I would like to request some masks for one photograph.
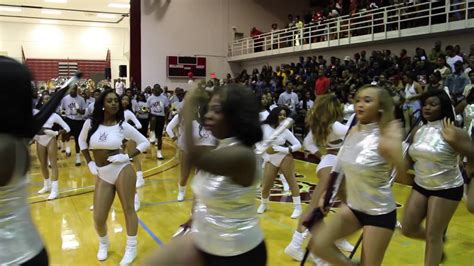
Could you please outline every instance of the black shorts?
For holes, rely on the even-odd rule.
[[[43,248],[43,250],[30,260],[21,264],[23,266],[48,266],[49,262],[48,255],[46,249]]]
[[[199,249],[198,250],[203,260],[205,266],[243,266],[247,265],[258,266],[262,266],[266,265],[267,261],[267,255],[265,241],[262,241],[258,246],[251,250],[245,253],[239,255],[233,256],[218,256],[207,253]]]
[[[79,136],[85,121],[83,120],[75,120],[67,118],[65,118],[65,121],[71,129],[70,134],[77,140]]]
[[[362,226],[372,226],[386,228],[390,230],[394,230],[397,222],[397,220],[396,209],[391,212],[386,214],[378,215],[370,215],[350,208]]]
[[[453,188],[441,190],[428,190],[414,183],[412,187],[415,190],[421,194],[428,198],[432,196],[451,200],[456,201],[461,201],[462,197],[463,197],[464,189],[463,185]]]
[[[163,116],[159,116],[151,115],[154,117],[155,121],[155,128],[154,130],[156,139],[157,138],[161,138],[163,134],[163,131],[165,123],[165,117]]]

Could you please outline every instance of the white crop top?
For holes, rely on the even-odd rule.
[[[331,126],[332,129],[330,133],[327,138],[326,142],[328,143],[327,148],[330,149],[338,149],[342,146],[343,142],[340,140],[344,140],[345,137],[349,128],[349,124],[345,125],[337,121]],[[311,154],[315,154],[319,149],[316,144],[316,143],[313,138],[313,134],[311,129],[305,138],[303,143],[305,150],[309,151]],[[335,142],[336,141],[340,141],[336,144],[331,144],[331,142]]]
[[[137,144],[136,148],[142,153],[149,148],[150,144],[148,140],[137,130],[129,124],[125,122],[111,126],[99,125],[98,129],[93,134],[90,139],[90,143],[87,143],[87,138],[89,131],[91,127],[91,120],[89,119],[85,121],[85,122],[80,134],[79,139],[79,145],[81,150],[89,149],[92,150],[96,150],[100,149],[107,150],[117,150],[121,148],[124,139],[130,139],[136,142]]]
[[[200,146],[217,146],[217,141],[210,131],[203,128],[200,128],[200,124],[194,120],[193,123],[193,134],[195,145]],[[173,118],[168,124],[166,128],[166,131],[170,138],[173,138],[177,135],[173,131],[174,128],[178,127],[178,147],[185,150],[185,144],[183,128],[180,122],[180,117],[177,113]]]
[[[70,128],[68,125],[58,114],[54,113],[48,118],[48,119],[42,127],[48,129],[53,129],[51,128],[55,125],[54,124],[60,125],[66,132],[70,132]],[[38,113],[40,111],[36,109],[34,109],[33,112],[34,115]]]
[[[281,133],[277,138],[273,144],[275,146],[284,146],[287,141],[292,145],[291,149],[293,152],[298,150],[301,148],[301,144],[298,140],[290,130],[287,129]],[[263,139],[267,139],[272,135],[275,130],[274,128],[267,124],[263,124],[262,127],[263,135]]]

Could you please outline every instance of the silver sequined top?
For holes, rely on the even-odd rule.
[[[16,167],[16,172],[10,182],[5,186],[0,186],[0,265],[18,265],[27,261],[39,254],[44,247],[43,243],[33,223],[27,199],[28,195],[27,190],[27,177],[19,174],[19,167]],[[17,161],[21,158],[17,158]]]
[[[380,130],[377,123],[358,126],[360,130],[351,132],[346,139],[338,157],[342,166],[345,178],[347,193],[347,202],[349,207],[355,210],[371,215],[380,215],[389,213],[395,210],[396,206],[392,192],[390,178],[391,167],[379,153],[378,149],[379,145]]]
[[[474,104],[469,104],[471,105],[467,105],[464,110],[464,128],[469,134],[469,136],[472,136],[472,128],[474,125]]]
[[[457,187],[463,185],[463,179],[458,164],[459,159],[458,155],[442,137],[442,120],[433,122],[429,122],[418,129],[414,137],[413,143],[409,149],[409,154],[414,162],[415,178],[414,180],[417,185],[429,190],[439,190]]]
[[[193,216],[193,223],[194,241],[200,249],[210,254],[221,256],[232,256],[239,255],[251,250],[260,244],[263,240],[263,234],[259,226],[256,210],[256,203],[257,187],[260,181],[260,174],[256,174],[259,178],[255,178],[254,184],[247,187],[234,183],[230,177],[217,175],[199,170],[199,173],[193,178],[192,188],[196,201]],[[226,139],[221,141],[217,149],[231,146],[240,143],[235,139]]]

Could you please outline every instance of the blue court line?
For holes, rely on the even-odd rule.
[[[188,201],[192,201],[192,197],[191,199],[186,199],[182,201],[174,200],[168,201],[154,202],[141,204],[141,206],[150,206],[166,204],[173,203],[183,202]]]
[[[143,228],[151,237],[158,245],[162,247],[163,245],[162,241],[158,238],[144,222],[139,218],[138,217],[138,222]]]

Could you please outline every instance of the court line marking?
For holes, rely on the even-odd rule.
[[[163,243],[154,233],[140,218],[138,218],[138,222],[143,228],[157,244],[161,247],[163,246]]]
[[[141,204],[141,206],[153,206],[166,204],[175,203],[190,201],[194,200],[192,199],[194,198],[188,198],[190,199],[186,199],[182,201],[174,200],[167,201],[155,202]]]

